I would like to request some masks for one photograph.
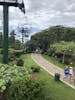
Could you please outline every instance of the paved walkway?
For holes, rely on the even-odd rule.
[[[64,72],[62,68],[60,68],[53,64],[48,61],[41,56],[41,54],[35,54],[37,53],[31,55],[31,56],[34,61],[40,66],[53,76],[56,74],[54,73],[59,73],[60,75],[60,80],[74,89],[75,89],[74,82],[73,78],[72,80],[68,79],[64,79]]]

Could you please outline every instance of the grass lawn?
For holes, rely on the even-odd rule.
[[[75,100],[75,90],[74,90],[68,86],[61,82],[56,82],[53,77],[49,74],[43,69],[41,68],[39,73],[36,73],[37,79],[39,78],[40,79],[44,81],[45,85],[44,90],[44,94],[45,92],[46,97],[50,97],[53,99],[45,99],[48,100]],[[32,67],[36,67],[34,66],[40,67],[31,59],[31,55],[29,54],[25,54],[27,55],[23,55],[22,58],[23,58],[25,62],[24,67],[25,65],[26,69],[30,69]]]
[[[44,54],[41,56],[43,57],[49,61],[50,62],[58,66],[58,67],[65,68],[65,66],[68,66],[66,65],[61,63],[57,60],[54,58]]]

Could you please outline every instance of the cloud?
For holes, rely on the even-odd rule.
[[[28,13],[29,11],[31,16],[28,16],[28,17],[31,21],[36,26],[40,28],[45,28],[52,25],[57,25],[57,24],[61,25],[74,26],[75,26],[74,24],[75,22],[74,23],[75,19],[75,1],[73,0],[63,0],[63,3],[62,0],[40,0],[42,1],[38,0],[38,1],[33,0],[33,2],[30,0],[28,1],[31,1],[30,6],[30,10],[29,8]]]
[[[31,27],[35,27],[37,29],[41,29],[39,30],[46,28],[50,26],[57,25],[62,25],[71,26],[75,27],[75,1],[73,0],[62,0],[64,1],[60,0],[24,0],[26,12],[25,16],[22,12],[21,12],[19,8],[11,7],[9,9],[9,25],[13,27],[14,28],[18,27],[18,25],[22,26],[23,24],[24,26],[27,25],[25,26],[29,25]],[[3,20],[2,15],[3,17],[2,12],[3,10],[1,6],[0,9],[1,7],[0,12],[0,25],[1,25],[3,21],[2,22],[2,18]]]

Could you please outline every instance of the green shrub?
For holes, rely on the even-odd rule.
[[[9,61],[14,61],[16,58],[14,54],[10,54],[9,57]]]
[[[1,54],[3,54],[3,48],[1,51]]]
[[[41,100],[41,98],[44,98],[43,92],[43,86],[41,81],[34,79],[33,79],[29,76],[23,76],[25,77],[18,78],[14,81],[12,82],[11,86],[8,90],[7,95],[7,100]],[[46,99],[42,99],[44,100]]]
[[[19,59],[17,62],[17,66],[23,66],[24,62],[22,59]]]
[[[7,100],[3,98],[5,97],[5,96],[9,87],[11,86],[12,81],[16,79],[16,77],[21,77],[25,75],[26,75],[26,71],[24,67],[18,67],[14,64],[13,66],[4,64],[0,64],[0,100]]]
[[[31,67],[32,72],[39,72],[40,71],[40,67]]]
[[[23,53],[23,51],[15,51],[14,53],[16,57],[20,57]]]

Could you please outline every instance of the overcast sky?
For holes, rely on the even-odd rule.
[[[21,26],[19,25],[31,25],[29,26],[34,27],[38,30],[44,29],[50,26],[57,25],[61,25],[75,27],[75,0],[24,0],[25,5],[26,9],[26,14],[24,15],[18,8],[10,7],[9,10],[9,25],[15,29],[19,26],[17,25]],[[2,10],[3,10],[1,6],[0,8],[0,25],[1,27],[3,22],[2,18],[3,14],[2,15]]]

